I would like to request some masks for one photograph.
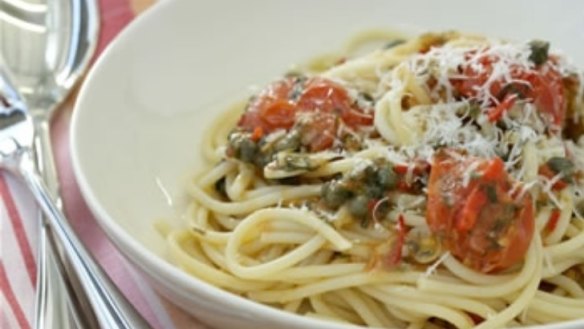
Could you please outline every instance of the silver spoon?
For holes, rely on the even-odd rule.
[[[37,169],[42,173],[44,182],[57,205],[61,204],[58,195],[58,182],[50,144],[49,127],[55,108],[64,101],[87,67],[95,49],[98,31],[98,18],[95,0],[58,0],[35,4],[20,2],[0,2],[0,8],[10,19],[0,25],[1,49],[7,65],[15,75],[18,88],[23,95],[29,108],[35,132],[34,146]],[[37,291],[35,328],[99,328],[96,318],[100,318],[101,314],[96,314],[91,310],[89,301],[75,272],[70,270],[71,264],[57,262],[61,267],[57,266],[53,263],[52,236],[43,219],[41,226],[39,246],[38,283]],[[146,323],[121,296],[114,285],[104,275],[106,287],[114,293],[114,298],[130,315],[133,328],[148,327]],[[61,281],[59,269],[68,274],[68,280]],[[68,299],[71,302],[67,306],[63,301]],[[68,312],[69,307],[73,308],[73,312]],[[63,296],[62,291],[70,293]]]
[[[15,2],[1,2],[3,12],[11,17],[0,25],[3,40],[1,49],[5,59],[12,71],[16,73],[19,90],[26,95],[26,100],[30,105],[37,134],[34,141],[37,167],[54,198],[57,205],[60,206],[57,175],[53,160],[49,132],[50,121],[56,108],[66,96],[74,82],[69,82],[65,88],[59,87],[51,76],[62,69],[54,66],[72,66],[69,60],[57,60],[61,57],[74,57],[69,54],[76,51],[76,57],[80,59],[74,68],[66,68],[78,74],[85,70],[93,53],[94,46],[77,48],[61,44],[72,38],[84,38],[94,45],[98,34],[98,26],[93,3],[77,9],[75,14],[70,8],[64,8],[62,3],[56,2],[50,7],[44,3],[31,4]],[[97,321],[87,305],[88,303],[82,289],[75,289],[77,285],[75,275],[67,275],[66,271],[55,254],[56,250],[48,228],[44,223],[44,219],[40,217],[39,245],[37,267],[37,282],[34,327],[38,329],[67,328],[98,328]],[[58,36],[57,32],[64,29],[71,31],[66,38]],[[80,35],[79,20],[87,27],[84,32],[86,36]],[[70,18],[74,16],[79,17],[76,22]]]
[[[56,79],[46,78],[56,74],[50,65],[70,65],[65,61],[56,59],[62,56],[72,57],[66,54],[76,50],[81,60],[73,71],[82,72],[86,67],[93,52],[94,46],[71,49],[55,43],[63,43],[65,38],[56,36],[58,29],[70,29],[74,35],[80,29],[74,25],[69,16],[88,16],[81,19],[88,26],[94,26],[86,30],[88,41],[97,40],[97,18],[86,8],[77,9],[81,13],[74,13],[68,8],[58,8],[41,3],[37,4],[10,3],[5,2],[3,10],[14,19],[2,25],[2,52],[11,69],[18,73],[16,77],[20,91],[26,94],[26,101],[30,104],[37,133],[35,145],[37,167],[50,191],[55,198],[56,205],[60,206],[57,175],[53,160],[49,134],[50,121],[56,108],[66,96],[72,83],[49,96],[48,92],[55,89]],[[49,229],[44,223],[44,219],[40,217],[39,245],[37,267],[37,285],[35,303],[35,329],[80,328],[98,328],[97,321],[88,306],[87,298],[81,289],[76,289],[77,283],[74,275],[67,275],[66,271],[55,254],[55,245],[52,241]],[[60,14],[57,10],[65,9],[72,13],[67,15]],[[45,54],[49,48],[49,42],[53,43],[50,57]],[[58,19],[62,20],[60,28],[56,28]],[[77,38],[84,36],[73,36]]]

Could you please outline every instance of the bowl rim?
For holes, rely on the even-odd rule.
[[[236,305],[241,310],[263,315],[266,320],[284,322],[300,326],[318,329],[338,329],[363,328],[365,327],[306,317],[268,306],[237,295],[209,283],[185,272],[162,257],[147,249],[121,226],[99,201],[90,184],[84,172],[77,137],[80,133],[81,117],[86,99],[93,89],[94,77],[102,68],[107,66],[113,51],[122,46],[136,34],[140,32],[142,26],[157,20],[163,11],[167,10],[184,0],[167,0],[158,2],[134,19],[108,44],[92,65],[80,87],[71,118],[69,132],[69,139],[70,156],[73,172],[81,193],[96,221],[120,254],[134,266],[142,270],[154,268],[156,275],[166,277],[177,284],[171,286],[186,287],[195,290],[218,301],[223,301],[231,306]],[[584,319],[575,320],[537,326],[528,328],[537,329],[572,329],[584,325]],[[175,306],[182,307],[170,300]]]

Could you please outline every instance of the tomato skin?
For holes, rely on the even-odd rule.
[[[548,221],[545,227],[546,231],[551,232],[553,232],[557,226],[561,213],[559,209],[553,209],[550,214],[550,216],[548,219]]]
[[[516,99],[516,95],[512,95],[510,96],[506,96],[506,97],[501,103],[496,106],[492,107],[488,112],[488,118],[490,122],[496,122],[500,120],[503,116],[503,114],[509,110],[514,106]]]
[[[306,84],[305,88],[300,97],[297,103],[298,106],[301,111],[308,111],[310,112],[318,110],[323,112],[342,111],[345,107],[350,106],[349,101],[349,97],[345,89],[332,81],[317,77],[309,80]]]
[[[400,214],[396,225],[396,240],[392,249],[388,256],[387,260],[389,267],[395,267],[401,262],[402,258],[402,250],[405,243],[405,238],[407,231],[403,214]]]
[[[238,126],[252,133],[258,126],[267,134],[279,129],[290,129],[297,124],[301,125],[302,143],[311,151],[320,151],[331,147],[337,134],[338,127],[341,122],[350,128],[356,128],[360,126],[368,126],[373,124],[373,115],[364,111],[354,104],[346,89],[337,83],[327,79],[316,77],[306,80],[301,80],[289,78],[274,82],[261,92],[250,103],[246,111],[238,122]],[[296,100],[294,94],[301,91]]]
[[[495,81],[490,84],[489,93],[497,99],[488,105],[495,107],[506,100],[508,96],[514,93],[519,97],[533,103],[546,121],[555,128],[561,128],[565,120],[567,109],[562,75],[553,66],[553,56],[547,62],[535,68],[528,70],[514,66],[510,66],[510,75],[513,80],[526,82],[525,83],[517,82],[505,85],[503,81]],[[471,99],[477,96],[477,89],[486,84],[493,72],[493,66],[499,59],[495,56],[484,55],[477,60],[485,69],[477,72],[471,65],[461,67],[463,78],[458,78],[451,81],[458,94],[464,98]],[[501,117],[500,113],[491,114],[489,119],[497,120]],[[512,106],[506,103],[503,108],[499,108],[499,112]],[[471,58],[477,52],[469,52],[467,57]]]
[[[554,125],[558,127],[562,127],[565,120],[566,112],[566,106],[565,91],[563,83],[563,79],[560,73],[550,66],[547,65],[540,69],[540,74],[535,74],[529,75],[525,78],[532,86],[532,92],[530,96],[538,109],[550,117],[547,119]]]
[[[295,82],[292,78],[288,78],[273,83],[263,90],[256,98],[251,101],[247,110],[242,116],[237,125],[251,131],[260,126],[265,133],[270,133],[278,129],[289,129],[294,123],[295,106],[289,99],[291,93],[294,87]]]
[[[516,264],[524,258],[534,233],[533,205],[531,195],[527,193],[517,200],[509,194],[512,187],[511,180],[504,170],[503,161],[499,158],[488,160],[458,154],[453,157],[453,150],[441,150],[434,156],[428,187],[428,200],[426,220],[431,230],[441,238],[446,248],[458,259],[466,265],[476,270],[487,273],[504,269]],[[476,177],[469,180],[467,186],[463,185],[465,170],[478,161]]]
[[[330,80],[317,77],[311,79],[307,82],[306,86],[297,103],[299,111],[304,112],[309,112],[318,111],[328,113],[336,113],[348,127],[354,128],[358,126],[369,125],[373,125],[373,115],[365,112],[353,105],[351,99],[346,90],[338,84]]]

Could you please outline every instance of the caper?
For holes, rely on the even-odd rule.
[[[566,158],[562,157],[551,157],[547,162],[547,164],[551,170],[558,174],[562,173],[565,176],[571,174],[574,168],[574,163],[570,160]]]
[[[300,148],[300,135],[298,131],[294,130],[289,133],[283,138],[276,143],[275,148],[276,151],[281,151],[285,150],[294,151]]]
[[[540,40],[534,40],[529,43],[531,53],[528,60],[532,61],[535,65],[540,65],[546,62],[548,58],[548,54],[550,45],[549,42],[544,41]]]
[[[273,159],[273,154],[271,153],[266,153],[258,152],[255,157],[253,161],[253,162],[257,167],[262,168],[263,168],[269,164]]]
[[[365,194],[371,198],[376,199],[382,198],[385,193],[385,190],[382,185],[381,186],[378,182],[374,182],[366,185],[364,187]]]
[[[340,206],[352,196],[352,192],[345,186],[341,183],[337,181],[332,181],[324,184],[321,191],[321,196],[327,206],[332,208],[336,208]]]
[[[258,148],[257,144],[250,139],[248,138],[242,138],[239,144],[239,157],[242,161],[251,163],[254,162],[256,156],[258,152]]]
[[[357,217],[362,218],[366,216],[368,212],[368,208],[369,198],[363,195],[359,195],[354,198],[350,201],[348,205],[349,211],[353,216]]]
[[[385,189],[393,189],[397,183],[398,178],[396,174],[392,169],[390,166],[386,165],[380,167],[377,172],[377,181],[381,187],[382,186]]]

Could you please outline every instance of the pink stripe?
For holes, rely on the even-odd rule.
[[[106,46],[134,17],[134,13],[133,13],[128,0],[100,0],[99,3],[101,15],[101,31],[97,48],[97,54],[100,54]]]
[[[0,328],[9,328],[9,325],[4,305],[1,304],[4,304],[0,302]]]
[[[130,281],[134,287],[132,289],[139,292],[141,296],[137,303],[133,304],[136,306],[141,306],[141,309],[151,325],[156,328],[167,329],[175,328],[174,324],[168,318],[168,314],[157,302],[158,297],[153,292],[151,287],[147,285],[144,278],[133,268],[131,264],[127,262],[125,258],[121,256],[119,262],[124,264],[124,269],[131,280]],[[167,320],[164,324],[163,316],[167,316],[164,319]],[[139,303],[143,303],[143,305],[138,305]]]
[[[100,239],[104,245],[97,249],[91,249],[97,251],[95,255],[114,283],[121,288],[122,292],[130,302],[142,315],[153,328],[168,329],[171,328],[165,328],[160,324],[158,319],[149,302],[135,280],[129,272],[128,266],[122,255],[118,253],[105,237],[100,234]],[[95,221],[93,224],[84,228],[86,229],[96,224]]]
[[[19,213],[9,188],[6,182],[4,174],[0,175],[0,192],[12,225],[14,233],[26,267],[26,270],[33,286],[36,284],[36,266],[33,254],[22,223],[22,219]]]
[[[9,284],[7,275],[4,268],[4,264],[0,262],[0,289],[4,295],[14,314],[21,329],[30,329],[31,327],[27,320],[23,311],[18,303],[11,286]]]

